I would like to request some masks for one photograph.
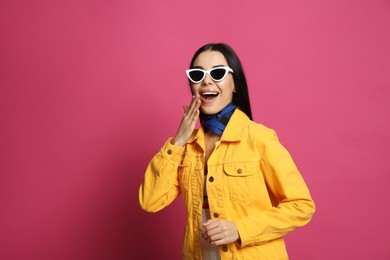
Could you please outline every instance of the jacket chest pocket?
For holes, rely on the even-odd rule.
[[[259,195],[259,191],[260,187],[258,178],[260,171],[258,162],[252,162],[248,163],[224,163],[224,171],[226,175],[229,188],[230,199],[237,202],[244,203],[249,203]]]

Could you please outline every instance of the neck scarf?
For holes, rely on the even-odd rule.
[[[232,103],[226,106],[226,107],[216,114],[212,115],[207,115],[205,114],[203,115],[202,126],[216,134],[221,135],[226,127],[236,107],[236,105]]]

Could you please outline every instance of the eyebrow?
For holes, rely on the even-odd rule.
[[[215,65],[211,68],[221,67],[224,67],[228,65],[224,65],[220,64],[222,65]],[[195,67],[191,67],[194,68],[205,69],[201,66],[193,66]]]

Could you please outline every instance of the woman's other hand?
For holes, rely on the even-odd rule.
[[[212,244],[217,246],[224,245],[235,242],[240,239],[239,233],[237,228],[234,222],[227,220],[211,220],[211,219],[204,223],[201,230],[202,238]]]
[[[185,106],[183,107],[184,111],[184,114],[181,121],[180,125],[176,134],[172,141],[172,144],[178,146],[184,146],[187,141],[193,132],[195,128],[197,120],[199,116],[199,109],[201,101],[200,100],[200,96],[193,96],[193,97],[189,106]]]

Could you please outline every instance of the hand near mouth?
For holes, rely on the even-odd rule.
[[[192,134],[195,128],[197,120],[199,117],[199,108],[201,103],[199,95],[194,95],[189,106],[184,106],[184,114],[181,121],[180,125],[176,134],[172,141],[172,144],[176,146],[184,146],[187,141]]]

